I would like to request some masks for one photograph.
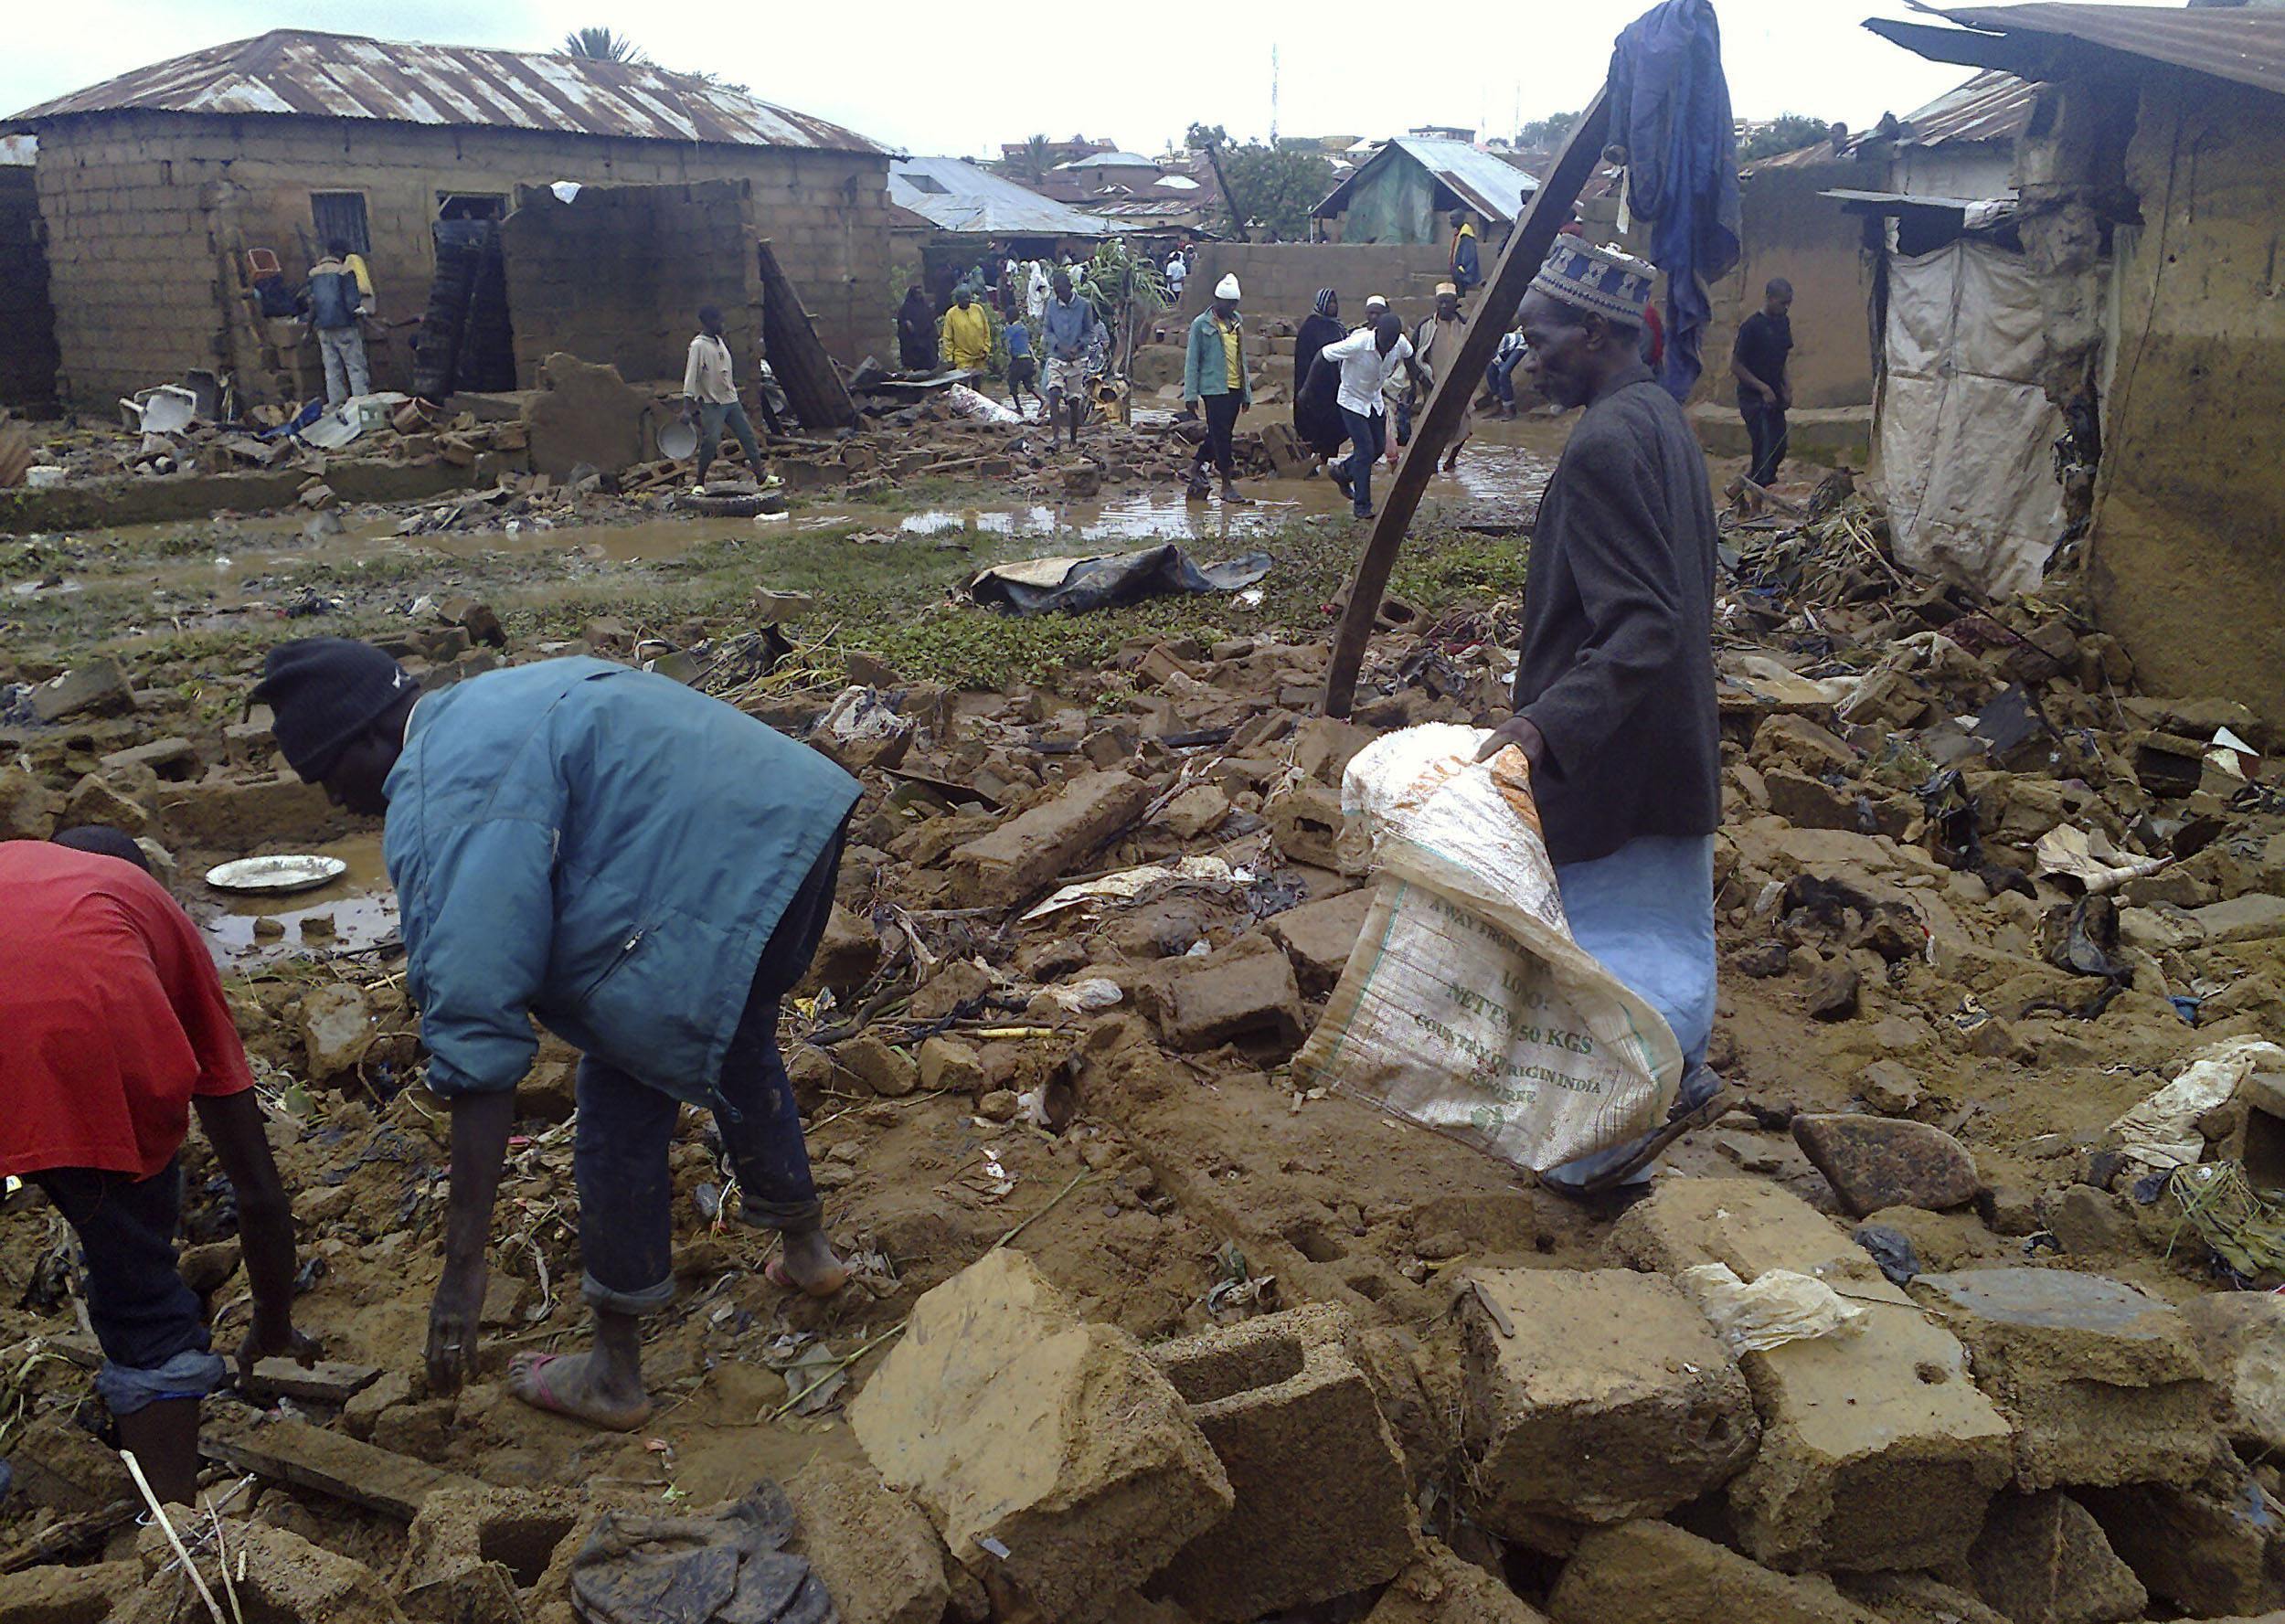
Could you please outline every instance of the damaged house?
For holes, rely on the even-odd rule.
[[[180,57],[24,111],[5,128],[37,137],[36,185],[59,360],[57,393],[75,405],[96,406],[197,368],[229,373],[251,399],[296,394],[315,372],[302,327],[260,298],[266,279],[295,288],[330,239],[345,239],[369,264],[378,298],[379,334],[369,341],[377,388],[409,388],[416,366],[412,343],[440,264],[439,238],[505,217],[519,187],[568,182],[638,187],[734,183],[829,351],[850,364],[885,341],[888,328],[888,151],[854,132],[768,104],[726,84],[642,65],[282,30]],[[643,276],[666,244],[640,240],[591,263],[591,278]],[[750,269],[738,265],[721,303],[737,303]]]
[[[2037,89],[2015,155],[2014,196],[1905,197],[1894,205],[1883,419],[1908,363],[1954,399],[1881,429],[1886,469],[1941,469],[1964,460],[1983,470],[1983,481],[1918,499],[1917,523],[1989,500],[1992,483],[2019,494],[2028,522],[1951,525],[1935,563],[1954,576],[2025,590],[2060,540],[2084,536],[2095,613],[2132,655],[2142,682],[2159,692],[2229,697],[2272,722],[2285,718],[2285,461],[2277,454],[2285,393],[2278,247],[2285,220],[2275,177],[2285,165],[2285,10],[2037,4],[1946,11],[1939,23],[1875,21],[1866,26],[1922,57],[2008,74]],[[1924,296],[1897,300],[1897,271],[1930,276]]]

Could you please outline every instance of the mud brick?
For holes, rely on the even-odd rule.
[[[1582,1543],[1549,1597],[1548,1611],[1555,1624],[1883,1624],[1877,1615],[1847,1599],[1824,1577],[1791,1577],[1758,1566],[1747,1557],[1669,1524],[1639,1520],[1592,1533]]]
[[[1299,987],[1290,960],[1265,938],[1249,935],[1220,951],[1196,960],[1185,959],[1174,973],[1167,995],[1166,1036],[1179,1049],[1196,1052],[1236,1040],[1259,1038],[1292,1046],[1302,1035]]]
[[[2141,1618],[2149,1598],[2142,1583],[2112,1550],[2096,1519],[2086,1509],[2058,1491],[2027,1495],[2007,1494],[1993,1502],[1986,1527],[1971,1552],[1968,1566],[1978,1596],[1990,1607],[2018,1624],[2114,1624]]]
[[[1126,1332],[1084,1321],[1022,1253],[998,1249],[919,1299],[902,1338],[851,1407],[856,1435],[889,1488],[912,1493],[936,1524],[955,1559],[982,1580],[1004,1613],[1027,1608],[1043,1618],[1097,1624],[1126,1593],[1228,1513],[1235,1499],[1227,1476],[1182,1397]]]
[[[1752,1455],[1759,1429],[1746,1381],[1700,1311],[1670,1280],[1625,1269],[1585,1271],[1512,1269],[1474,1273],[1475,1292],[1461,1300],[1466,1382],[1464,1430],[1480,1498],[1473,1515],[1494,1532],[1527,1541],[1537,1518],[1598,1523],[1659,1516],[1716,1488]]]
[[[1304,994],[1319,998],[1330,992],[1344,970],[1374,898],[1370,886],[1321,900],[1306,903],[1273,917],[1266,925],[1271,936],[1285,949],[1292,962]]]
[[[2064,1269],[2006,1268],[1920,1276],[1914,1291],[1970,1349],[1978,1382],[2013,1422],[2015,1482],[2025,1492],[2071,1485],[2111,1486],[2143,1481],[2186,1483],[2202,1472],[2217,1439],[2210,1386],[2186,1321],[2172,1307],[2119,1282]]]
[[[1744,1355],[1740,1361],[1763,1427],[1759,1451],[1727,1491],[1741,1544],[1759,1561],[1780,1569],[1869,1570],[1933,1567],[1961,1558],[1981,1528],[1984,1508],[2011,1470],[2010,1426],[1971,1379],[1961,1343],[1886,1281],[1841,1228],[1779,1186],[1746,1178],[1668,1181],[1620,1221],[1612,1238],[1629,1260],[1674,1274],[1703,1263],[1721,1263],[1748,1281],[1775,1268],[1808,1274],[1844,1290],[1877,1320],[1855,1332],[1800,1341]]]
[[[951,855],[955,894],[962,906],[981,906],[988,902],[1013,903],[1047,885],[1134,821],[1152,799],[1148,784],[1122,771],[1098,771],[1072,780],[1057,798],[1020,814],[995,830],[956,849]]]
[[[1183,1396],[1227,1473],[1237,1500],[1229,1516],[1183,1548],[1151,1588],[1206,1624],[1229,1624],[1332,1598],[1391,1578],[1415,1558],[1419,1538],[1403,1460],[1363,1373],[1344,1347],[1347,1321],[1338,1310],[1310,1308],[1274,1314],[1160,1347],[1150,1356]]]

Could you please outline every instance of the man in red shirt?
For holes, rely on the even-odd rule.
[[[193,1105],[237,1200],[242,1254],[254,1301],[251,1332],[238,1354],[241,1375],[263,1355],[292,1353],[307,1363],[317,1352],[291,1324],[295,1255],[291,1211],[264,1131],[263,1111],[213,962],[193,922],[145,870],[134,844],[112,830],[69,830],[54,843],[0,842],[0,1175],[20,1174],[40,1187],[75,1229],[84,1255],[89,1317],[106,1358],[96,1383],[116,1422],[119,1446],[134,1453],[160,1500],[189,1503],[196,1490],[199,1398],[225,1383],[225,1363],[212,1352],[199,1301],[177,1271],[174,1242],[183,1186],[179,1153]]]

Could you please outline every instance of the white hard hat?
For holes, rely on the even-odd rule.
[[[1386,296],[1376,294],[1368,297],[1366,303],[1366,309],[1370,310],[1376,307],[1387,308],[1388,303]]]
[[[1218,299],[1236,301],[1241,297],[1239,281],[1233,272],[1225,274],[1217,284],[1214,296]]]

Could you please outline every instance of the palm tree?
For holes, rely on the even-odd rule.
[[[647,64],[648,57],[631,38],[617,34],[608,27],[590,27],[574,29],[564,38],[563,47],[568,55],[579,58],[636,65]]]
[[[1035,134],[1026,141],[1016,161],[1017,167],[1024,176],[1035,186],[1044,181],[1049,169],[1050,144],[1045,134]]]

